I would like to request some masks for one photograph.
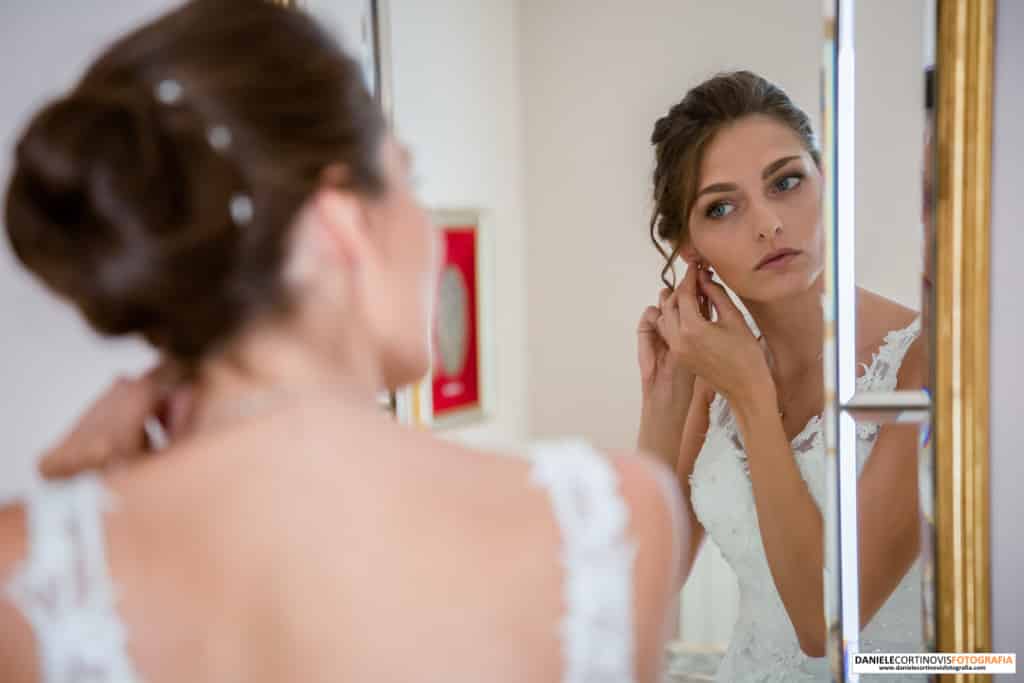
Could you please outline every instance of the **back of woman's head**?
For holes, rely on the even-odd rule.
[[[656,166],[653,174],[654,206],[650,223],[650,237],[667,262],[661,276],[668,286],[672,286],[667,276],[680,249],[688,238],[690,212],[697,193],[701,163],[705,149],[719,131],[747,116],[758,115],[766,116],[789,128],[798,136],[815,163],[820,165],[820,155],[810,121],[805,112],[798,108],[783,90],[760,76],[748,71],[737,71],[718,75],[696,86],[655,123],[651,141],[655,148]],[[665,253],[658,238],[672,244],[673,252]]]
[[[302,205],[323,182],[325,167],[340,166],[346,187],[371,195],[385,189],[379,154],[385,130],[382,114],[363,83],[361,70],[308,15],[261,0],[196,0],[119,40],[98,59],[70,92],[47,105],[34,117],[18,143],[6,199],[6,229],[16,256],[51,288],[74,303],[97,331],[109,335],[141,334],[161,350],[184,361],[196,361],[260,313],[284,308],[288,303],[281,272],[287,251],[289,228]]]

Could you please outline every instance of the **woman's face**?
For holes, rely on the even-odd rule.
[[[718,132],[704,150],[696,196],[689,218],[690,237],[680,253],[691,264],[700,262],[713,268],[722,280],[744,301],[771,302],[804,291],[811,287],[823,269],[822,181],[820,171],[795,132],[785,125],[765,116],[754,115],[739,120]]]

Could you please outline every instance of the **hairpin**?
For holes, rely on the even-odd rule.
[[[247,225],[252,221],[254,213],[254,207],[251,197],[244,193],[236,193],[231,198],[229,204],[229,212],[234,223],[238,226]],[[177,80],[170,78],[159,81],[154,89],[154,94],[157,101],[165,105],[175,105],[181,102],[183,94],[183,88]],[[225,124],[215,124],[207,128],[206,135],[208,144],[217,152],[224,153],[230,148],[233,138],[231,131]]]
[[[245,194],[235,194],[230,201],[229,206],[231,217],[235,224],[240,226],[248,224],[252,220],[254,211],[253,203],[250,197]]]

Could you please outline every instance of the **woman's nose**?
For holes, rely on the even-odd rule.
[[[770,207],[755,204],[752,213],[753,225],[757,241],[766,241],[778,237],[781,233],[783,229],[781,218]]]

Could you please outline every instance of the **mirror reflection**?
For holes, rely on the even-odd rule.
[[[826,445],[826,192],[836,176],[823,149],[823,52],[836,12],[822,1],[660,3],[482,2],[259,3],[225,19],[209,1],[151,2],[159,22],[127,43],[110,43],[141,16],[99,33],[76,60],[112,46],[56,100],[14,113],[5,223],[15,277],[43,282],[25,310],[60,310],[106,335],[134,339],[70,388],[68,403],[20,437],[25,453],[42,453],[47,485],[24,473],[28,492],[0,514],[1,580],[14,599],[0,602],[0,625],[27,643],[2,680],[50,681],[47,666],[121,667],[125,680],[215,680],[207,672],[238,665],[160,649],[197,623],[209,623],[208,645],[246,622],[246,653],[277,652],[270,674],[232,669],[227,679],[371,678],[384,666],[395,680],[653,681],[663,668],[671,681],[827,681],[825,538],[831,510]],[[861,1],[857,12],[855,229],[856,301],[857,392],[883,394],[929,387],[933,99],[935,0]],[[921,652],[930,645],[921,605],[929,599],[930,448],[927,425],[898,423],[883,409],[856,424],[860,651]],[[69,617],[42,604],[56,568],[34,551],[46,538],[71,545],[60,524],[31,526],[51,511],[88,520],[102,609],[99,619],[118,635],[94,663],[56,623]],[[206,596],[163,632],[137,628],[156,594]],[[256,582],[281,587],[254,616],[247,609]],[[11,414],[43,413],[49,394],[36,388]],[[95,397],[113,370],[137,371],[158,368]],[[167,552],[145,580],[137,558],[155,552]],[[77,328],[65,345],[94,349],[92,333]],[[66,659],[32,648],[70,638]],[[132,514],[102,513],[106,494]],[[143,148],[173,159],[162,165],[134,154]],[[167,54],[148,45],[151,35],[172,41]],[[385,112],[376,101],[382,87],[393,96]],[[202,578],[189,594],[180,576]],[[123,601],[103,593],[109,577]],[[56,309],[54,292],[76,308]]]

